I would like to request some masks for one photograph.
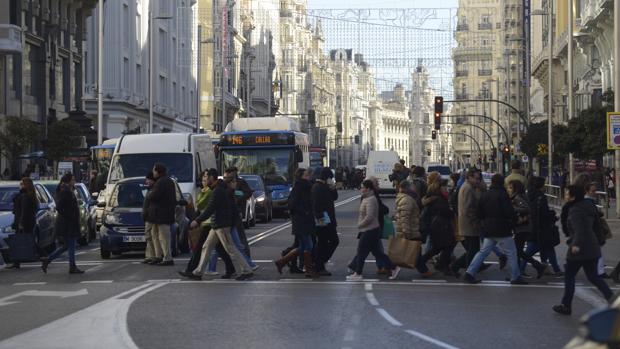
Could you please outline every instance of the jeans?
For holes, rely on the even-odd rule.
[[[517,280],[521,274],[517,259],[517,254],[514,241],[512,237],[493,238],[489,237],[488,238],[484,238],[482,247],[473,260],[467,269],[467,273],[473,276],[476,274],[486,258],[493,250],[497,245],[502,249],[508,260],[508,264],[511,270],[511,281]]]
[[[221,228],[212,228],[204,244],[203,245],[201,257],[197,267],[193,272],[196,275],[201,275],[205,265],[210,256],[213,252],[218,241],[222,243],[223,247],[230,256],[232,260],[238,264],[243,274],[250,274],[252,271],[250,267],[234,243],[230,233],[231,229],[230,227],[225,227]]]
[[[360,233],[360,238],[358,242],[357,253],[356,257],[354,258],[355,264],[355,271],[358,275],[362,274],[365,261],[371,251],[377,260],[381,260],[382,265],[386,265],[389,269],[393,268],[392,264],[388,257],[378,248],[382,232],[380,228]]]
[[[66,239],[65,243],[59,247],[53,252],[48,256],[48,261],[51,262],[65,252],[68,251],[69,262],[70,266],[75,266],[75,255],[76,243],[76,239]]]
[[[325,265],[329,260],[332,256],[336,249],[339,244],[339,236],[338,238],[336,227],[331,225],[327,225],[329,226],[317,228],[317,249],[316,253],[317,257],[316,263],[316,270],[320,272],[325,270]]]
[[[478,236],[465,236],[463,241],[461,243],[465,249],[466,252],[462,255],[454,262],[453,267],[457,271],[462,268],[466,268],[469,266],[480,249],[480,240]]]
[[[604,261],[602,255],[597,261],[597,271],[598,275],[602,275],[605,274]]]
[[[540,258],[542,262],[548,262],[556,273],[561,272],[560,266],[557,261],[557,258],[554,247],[550,246],[545,247],[541,250],[538,242],[530,240],[532,241],[527,241],[527,247],[524,253],[528,256],[531,257],[536,253],[540,251]],[[520,267],[523,272],[526,265],[526,261],[522,261]]]
[[[5,239],[8,238],[8,234],[0,233],[0,250],[7,249],[8,249],[8,244],[5,243]],[[0,251],[0,265],[4,265],[5,263],[2,253]]]
[[[597,274],[597,259],[581,261],[575,261],[567,260],[565,266],[565,277],[564,281],[565,285],[564,294],[562,300],[562,304],[570,308],[571,306],[575,290],[575,277],[579,270],[583,267],[584,271],[589,282],[596,286],[606,299],[609,300],[613,295],[613,294],[606,282]]]
[[[517,251],[517,255],[519,259],[520,267],[521,271],[523,272],[527,263],[529,262],[536,269],[540,268],[542,264],[535,259],[530,255],[528,255],[524,250],[527,238],[524,234],[515,234],[514,238]]]
[[[239,236],[237,228],[231,228],[231,238],[234,243],[236,248],[238,249],[245,260],[251,268],[255,268],[256,264],[252,260],[245,251]],[[217,249],[212,254],[210,260],[209,259],[208,271],[212,272],[216,271],[217,264],[217,260],[219,256]]]
[[[171,236],[171,229],[170,225],[162,224],[151,224],[151,229],[153,240],[153,244],[155,252],[155,257],[164,261],[170,261],[172,260],[170,244]]]

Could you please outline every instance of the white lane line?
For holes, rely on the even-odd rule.
[[[88,250],[90,251],[96,251],[100,250],[100,247],[95,248]]]
[[[355,336],[355,330],[351,329],[347,329],[345,332],[344,341],[346,342],[350,342],[354,340]]]
[[[575,296],[589,304],[595,308],[604,308],[608,306],[608,303],[601,297],[591,289],[587,289],[583,287],[576,287],[575,292]]]
[[[48,283],[44,282],[24,282],[22,283],[14,283],[13,286],[27,286],[44,285]]]
[[[373,306],[379,306],[379,303],[376,298],[372,292],[366,292],[366,297],[369,303]]]
[[[253,260],[253,262],[258,263],[271,263],[275,261],[271,260]]]
[[[428,283],[432,284],[435,283],[447,283],[447,280],[443,280],[425,279],[414,279],[413,278],[412,283],[423,283],[421,284]]]
[[[366,282],[365,285],[365,291],[372,291],[373,287],[373,284],[369,282]]]
[[[375,308],[380,315],[393,326],[402,326],[402,323],[401,323],[390,315],[385,309],[381,308]]]
[[[172,283],[181,281],[181,279],[150,279],[152,280],[147,280],[147,283]]]
[[[88,253],[86,251],[83,251],[75,253],[76,256],[82,255]]]
[[[404,332],[406,332],[418,338],[433,344],[442,348],[449,349],[458,349],[458,347],[456,347],[436,339],[413,330],[407,330]]]
[[[112,280],[88,280],[86,281],[82,281],[81,284],[107,284],[115,282]]]

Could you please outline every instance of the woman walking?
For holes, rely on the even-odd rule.
[[[362,196],[359,212],[358,225],[359,232],[358,237],[359,237],[355,267],[354,273],[346,277],[348,281],[361,281],[363,278],[362,274],[365,261],[369,253],[373,253],[377,260],[381,260],[382,265],[387,266],[392,272],[392,277],[399,270],[394,267],[386,254],[379,250],[379,245],[382,233],[379,221],[379,204],[375,194],[375,188],[372,180],[365,180],[362,184],[361,192]]]
[[[283,267],[291,262],[295,262],[300,254],[303,263],[306,277],[318,277],[318,275],[314,270],[312,259],[313,242],[312,235],[314,232],[314,219],[312,211],[311,194],[312,184],[310,181],[312,174],[312,169],[298,169],[295,174],[295,182],[289,197],[289,208],[292,224],[292,231],[298,243],[298,247],[292,250],[284,256],[275,262],[278,271],[281,275]]]
[[[568,213],[568,221],[567,225],[569,232],[568,248],[565,269],[565,289],[561,304],[553,306],[553,310],[558,313],[565,315],[570,315],[572,310],[571,307],[575,289],[575,277],[579,270],[583,268],[589,282],[596,286],[603,295],[606,300],[611,300],[613,294],[609,287],[601,277],[597,274],[597,262],[601,255],[601,250],[598,238],[595,233],[596,226],[598,224],[598,212],[596,206],[591,202],[584,199],[585,191],[583,187],[572,185],[568,187],[567,200],[573,203]]]
[[[69,259],[69,274],[81,274],[85,272],[77,268],[75,260],[76,239],[80,237],[79,216],[79,209],[77,199],[74,192],[75,178],[71,172],[63,175],[56,191],[56,197],[57,201],[56,206],[58,214],[55,229],[56,235],[62,246],[58,247],[49,257],[43,258],[41,267],[44,273],[47,273],[47,268],[51,262],[65,252],[68,251]]]
[[[29,177],[24,177],[20,182],[20,193],[14,198],[13,205],[14,221],[13,228],[17,234],[33,234],[36,223],[37,202],[33,182]],[[20,262],[13,262],[12,264],[7,266],[8,269],[20,269]]]

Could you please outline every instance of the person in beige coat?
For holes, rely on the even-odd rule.
[[[475,255],[480,249],[480,236],[481,222],[477,215],[477,211],[482,191],[481,188],[481,181],[480,172],[475,169],[471,169],[467,171],[465,183],[461,186],[458,195],[458,227],[459,235],[463,237],[462,244],[466,251],[463,255],[458,258],[451,266],[451,271],[456,275],[461,268],[467,268]]]
[[[418,203],[418,199],[412,189],[411,182],[407,181],[401,181],[399,187],[399,191],[396,197],[396,211],[395,215],[396,223],[396,232],[403,235],[408,240],[421,240],[420,227],[420,208]]]

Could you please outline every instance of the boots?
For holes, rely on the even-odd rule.
[[[613,280],[616,283],[620,283],[620,262],[619,262],[614,269],[610,275],[610,276]]]
[[[291,260],[295,260],[298,256],[299,254],[298,249],[293,249],[287,254],[285,256],[274,262],[276,266],[279,273],[282,274],[282,270]]]
[[[309,278],[316,278],[320,276],[314,271],[314,268],[312,262],[312,253],[309,251],[305,251],[304,254],[304,262],[305,276]]]

